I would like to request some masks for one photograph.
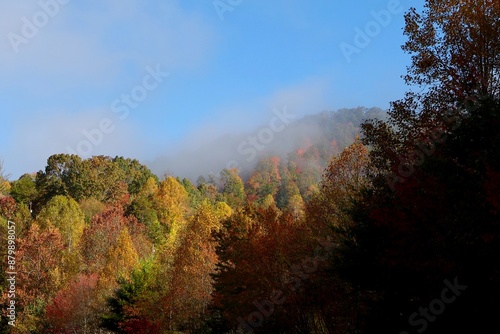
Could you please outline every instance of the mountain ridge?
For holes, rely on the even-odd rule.
[[[272,156],[277,156],[284,160],[291,154],[301,151],[306,151],[312,147],[319,149],[323,162],[321,167],[325,167],[332,154],[336,154],[353,142],[356,136],[360,135],[360,125],[364,120],[374,118],[383,119],[387,118],[387,111],[377,107],[368,108],[361,106],[354,108],[343,108],[332,111],[325,111],[304,116],[280,127],[272,124],[265,125],[251,132],[232,134],[227,133],[213,140],[202,143],[195,149],[187,149],[181,148],[171,155],[163,155],[152,161],[146,161],[145,164],[159,177],[166,175],[174,175],[194,181],[200,176],[216,176],[224,169],[237,168],[244,179],[247,179],[259,160]]]

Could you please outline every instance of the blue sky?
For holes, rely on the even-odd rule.
[[[196,145],[226,133],[249,131],[268,122],[274,108],[286,108],[298,116],[346,107],[367,106],[388,107],[391,101],[402,97],[407,88],[401,78],[409,64],[409,56],[402,53],[404,13],[411,6],[421,6],[423,1],[372,0],[344,1],[318,0],[314,2],[302,0],[251,1],[247,0],[37,0],[0,2],[0,96],[1,102],[0,159],[4,161],[4,169],[14,180],[26,172],[35,172],[44,168],[46,160],[52,154],[74,151],[83,155],[119,155],[150,161],[162,155]],[[121,97],[127,95],[136,97],[125,118],[116,108],[126,106]],[[347,43],[358,50],[347,58],[343,51]],[[369,34],[364,39],[358,36],[360,30]],[[158,70],[157,81],[150,73]],[[382,15],[377,22],[374,12]]]

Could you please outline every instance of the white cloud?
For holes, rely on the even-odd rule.
[[[23,25],[22,16],[31,20],[34,13],[40,12],[41,8],[36,1],[28,0],[22,5],[15,2],[0,2],[0,69],[5,81],[18,81],[25,82],[28,77],[38,77],[37,84],[44,81],[51,82],[54,87],[78,87],[86,83],[93,85],[116,79],[119,72],[124,67],[134,63],[138,68],[144,68],[147,64],[159,63],[171,70],[197,67],[202,64],[210,53],[214,35],[211,28],[202,18],[184,11],[173,1],[144,2],[137,0],[118,0],[93,1],[83,4],[76,1],[71,1],[60,8],[57,14],[31,38],[27,39],[27,44],[20,44],[18,53],[14,52],[8,36],[11,32],[22,36],[21,32]]]
[[[309,78],[298,84],[283,88],[272,94],[268,99],[266,109],[279,108],[285,106],[299,116],[318,112],[327,107],[327,94],[329,90],[329,80],[323,77],[316,77],[312,78]]]
[[[215,115],[211,121],[204,122],[203,126],[197,129],[187,137],[193,137],[197,142],[199,137],[206,138],[202,135],[208,135],[212,138],[221,134],[229,132],[236,133],[243,131],[247,131],[267,123],[270,118],[274,116],[273,110],[278,109],[280,110],[286,107],[288,111],[294,114],[298,117],[308,114],[320,112],[328,107],[328,95],[330,87],[330,83],[328,79],[324,77],[307,78],[301,82],[279,89],[267,95],[250,100],[240,101],[231,105],[226,105],[217,110],[213,114]]]
[[[226,106],[217,112],[211,120],[198,127],[186,136],[182,144],[174,150],[165,151],[149,164],[153,171],[161,174],[166,171],[170,171],[182,177],[195,178],[199,175],[205,175],[211,171],[216,173],[227,166],[228,162],[235,161],[245,170],[251,169],[258,159],[248,162],[245,157],[238,153],[238,146],[250,135],[254,135],[261,129],[268,127],[272,119],[276,117],[276,112],[280,113],[284,112],[294,117],[289,120],[293,122],[308,114],[315,114],[326,109],[329,83],[325,78],[319,77],[315,78],[309,78],[300,83],[276,91],[266,96],[250,101],[242,101],[232,107]],[[299,133],[314,135],[316,129],[306,128],[298,128],[293,130],[288,128],[282,134],[276,133],[276,138],[281,137],[265,147],[273,152],[288,153],[296,143],[292,141],[300,137]]]

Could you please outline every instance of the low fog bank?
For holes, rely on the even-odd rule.
[[[278,156],[285,159],[289,153],[302,149],[306,149],[312,145],[327,141],[336,143],[340,150],[350,144],[360,132],[360,125],[364,120],[374,118],[384,119],[387,115],[385,111],[379,108],[369,108],[360,107],[349,109],[340,109],[336,111],[327,111],[310,115],[294,120],[287,119],[285,114],[278,114],[266,124],[250,132],[238,134],[225,134],[216,139],[209,140],[201,137],[194,138],[198,145],[196,149],[190,148],[186,145],[178,148],[175,152],[169,152],[152,161],[146,163],[151,170],[160,177],[167,175],[174,175],[183,178],[188,178],[194,183],[199,176],[217,175],[223,168],[238,168],[244,178],[248,176],[259,160],[269,156]]]

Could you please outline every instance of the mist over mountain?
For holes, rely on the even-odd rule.
[[[146,164],[156,174],[161,177],[165,174],[188,178],[194,181],[200,176],[216,175],[223,169],[238,168],[243,178],[247,177],[260,159],[271,156],[277,156],[285,160],[290,153],[304,152],[313,147],[317,148],[325,165],[332,156],[353,142],[356,136],[360,135],[360,126],[363,121],[374,118],[385,119],[387,115],[386,111],[376,107],[369,108],[363,107],[345,108],[334,111],[325,111],[305,116],[299,119],[290,120],[283,116],[287,110],[276,111],[274,116],[269,122],[251,132],[235,134],[226,134],[212,140],[204,141],[204,138],[197,138],[197,148],[181,146],[173,153],[169,152]]]

